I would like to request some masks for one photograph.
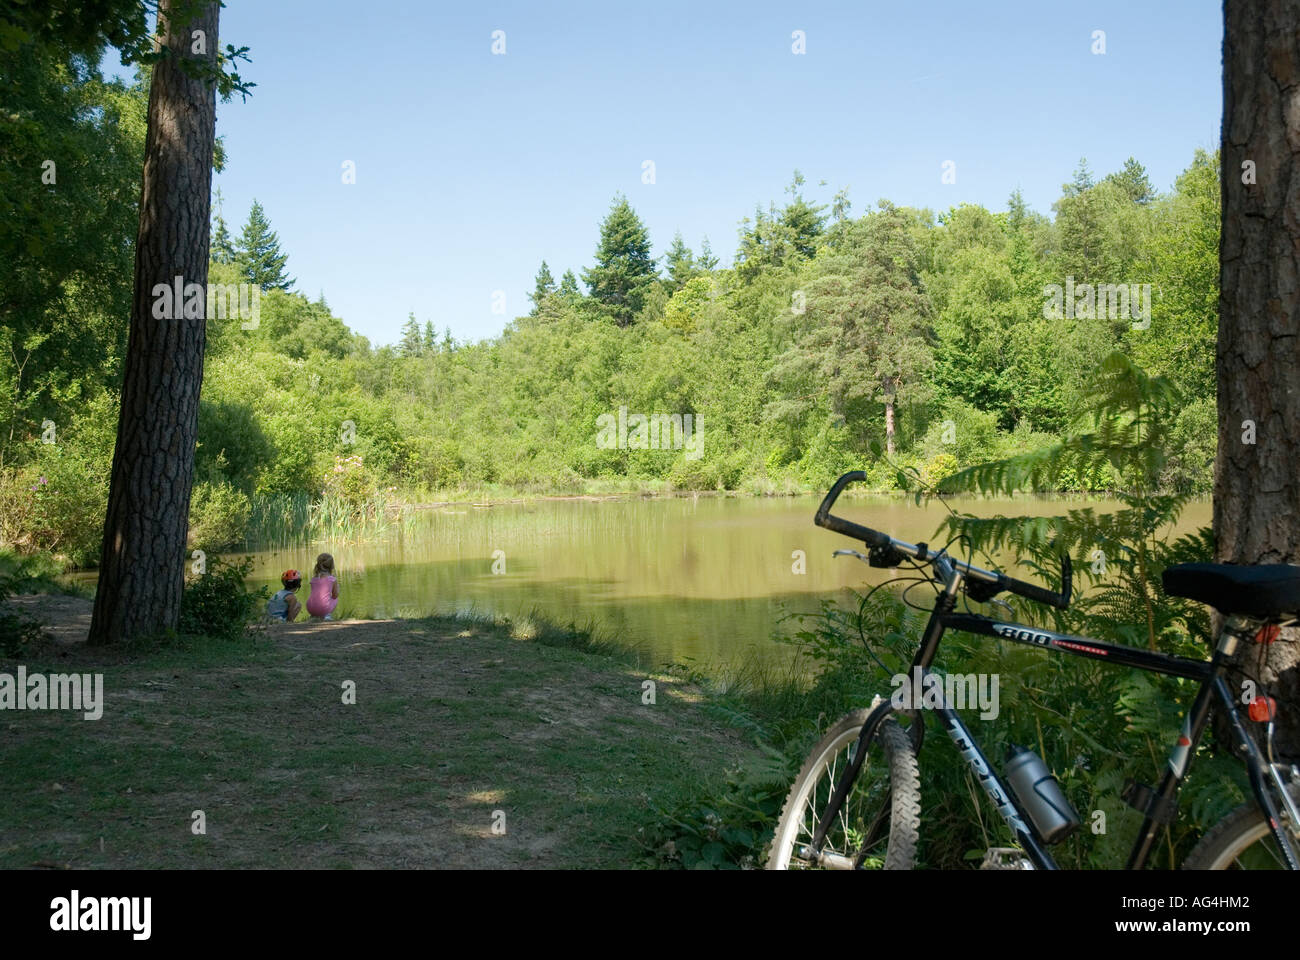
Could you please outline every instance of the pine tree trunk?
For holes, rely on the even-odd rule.
[[[1245,564],[1300,563],[1300,130],[1300,4],[1294,0],[1226,0],[1223,57],[1223,116],[1221,151],[1222,220],[1217,361],[1219,441],[1215,470],[1213,523],[1219,561]],[[1263,670],[1255,666],[1261,650],[1251,643],[1241,650],[1236,684],[1245,676],[1273,689],[1280,707],[1275,745],[1284,756],[1300,757],[1300,644],[1291,630],[1267,649]]]
[[[892,459],[895,453],[895,411],[894,394],[891,390],[885,394],[885,411],[886,445],[887,455]]]
[[[175,628],[179,618],[205,338],[205,319],[183,319],[182,304],[172,304],[174,319],[155,319],[153,288],[160,283],[172,286],[176,276],[207,289],[210,195],[215,123],[215,88],[211,81],[190,77],[178,66],[178,57],[215,61],[218,39],[218,3],[201,3],[190,22],[173,24],[167,14],[182,0],[160,0],[158,32],[173,53],[153,67],[134,277],[135,289],[99,576],[90,632],[91,644],[105,644]],[[192,53],[196,31],[203,31],[204,54]]]

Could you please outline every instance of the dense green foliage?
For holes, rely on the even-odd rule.
[[[244,636],[249,626],[258,618],[269,595],[265,586],[254,592],[246,587],[245,580],[252,566],[252,557],[247,557],[236,563],[214,557],[207,559],[207,570],[201,575],[187,579],[183,595],[179,631],[183,635],[234,640]]]
[[[1123,263],[1105,282],[1151,281],[1154,301],[1149,329],[1126,319],[1046,319],[1044,286],[1065,280],[1055,249],[1063,228],[1028,213],[1014,198],[1009,214],[962,206],[939,218],[886,204],[858,219],[842,218],[819,232],[814,256],[804,257],[805,236],[820,229],[815,210],[800,196],[742,236],[736,269],[704,269],[681,243],[670,249],[669,277],[647,273],[643,228],[622,199],[606,218],[591,293],[584,296],[568,271],[557,287],[549,264],[537,273],[533,309],[493,340],[461,344],[410,317],[397,348],[373,348],[332,314],[323,300],[271,291],[263,297],[260,329],[212,325],[201,431],[201,461],[226,453],[225,479],[247,494],[320,494],[341,457],[359,456],[371,488],[430,492],[498,486],[544,492],[622,485],[765,491],[820,488],[840,471],[862,464],[872,441],[888,441],[887,406],[894,406],[897,457],[933,478],[1009,452],[1050,446],[1084,408],[1093,370],[1114,348],[1124,349],[1179,385],[1185,396],[1162,488],[1207,491],[1213,451],[1213,295],[1190,289],[1216,255],[1217,223],[1214,158],[1201,154],[1170,197],[1117,209],[1154,234],[1165,220],[1196,221],[1199,240],[1177,262],[1157,243],[1148,263]],[[602,449],[596,444],[597,418],[626,406],[630,413],[698,414],[704,452],[697,460],[681,449]],[[1120,478],[1103,471],[1089,477],[1061,477],[1065,489],[1117,489]],[[895,470],[880,465],[872,475],[877,489],[893,489]],[[1115,231],[1128,246],[1134,225]]]
[[[54,578],[59,571],[47,555],[18,556],[10,551],[0,550],[0,657],[19,658],[29,654],[42,637],[42,626],[36,619],[10,602],[13,594],[31,592],[61,592]]]
[[[155,2],[136,0],[8,0],[0,10],[0,50],[5,58],[46,54],[95,56],[110,46],[120,55],[122,63],[148,67],[169,57],[178,57],[184,73],[213,82],[222,99],[229,100],[236,92],[245,98],[256,84],[243,80],[236,69],[240,60],[248,60],[248,48],[228,44],[215,50],[215,63],[186,55],[186,49],[174,50],[159,40],[154,31],[159,5]],[[182,22],[199,12],[203,0],[177,0],[170,6],[173,16]]]
[[[706,240],[697,254],[678,235],[657,259],[647,229],[625,198],[617,197],[599,229],[592,267],[539,268],[529,310],[493,339],[466,344],[410,316],[395,347],[370,345],[318,298],[291,291],[286,252],[258,204],[238,232],[215,216],[211,284],[250,282],[260,290],[260,322],[210,316],[194,502],[195,539],[214,549],[236,541],[241,521],[291,511],[270,502],[321,504],[344,473],[348,492],[312,516],[379,515],[377,498],[440,498],[451,491],[631,489],[817,490],[845,469],[862,466],[875,442],[930,482],[987,460],[1052,446],[1085,409],[1095,369],[1117,348],[1182,391],[1159,489],[1206,492],[1214,444],[1213,352],[1218,234],[1217,157],[1198,151],[1170,194],[1155,193],[1136,161],[1097,182],[1082,165],[1047,218],[1013,195],[1005,212],[965,204],[936,215],[883,202],[856,218],[843,189],[826,205],[808,197],[797,172],[783,200],[742,220],[732,268],[720,267]],[[3,62],[18,84],[5,83],[4,148],[4,244],[11,254],[0,261],[0,541],[90,564],[98,553],[131,293],[131,250],[147,91],[101,80],[93,59],[44,52]],[[695,414],[698,449],[629,432],[626,444],[598,444],[598,417]],[[1058,488],[1113,491],[1124,484],[1105,464],[1089,474],[1061,473]],[[869,469],[876,490],[897,489],[896,468],[877,460]],[[41,161],[51,155],[79,172],[43,185]],[[1113,304],[1119,284],[1150,284],[1150,298]],[[1130,317],[1106,308],[1131,305]]]

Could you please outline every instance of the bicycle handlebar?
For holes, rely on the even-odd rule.
[[[830,511],[845,488],[851,483],[866,480],[864,471],[851,471],[839,477],[821,502],[814,519],[816,525],[864,542],[870,547],[893,547],[903,553],[923,562],[933,562],[942,552],[930,550],[925,544],[915,545],[897,539],[886,534],[834,515]],[[1007,591],[1033,601],[1063,609],[1068,608],[1072,591],[1072,566],[1068,553],[1061,556],[1062,590],[1058,592],[951,558],[949,562],[966,575],[995,587],[994,593]]]
[[[872,547],[884,547],[890,545],[892,539],[887,535],[882,533],[830,514],[829,511],[842,492],[850,483],[865,480],[867,475],[862,471],[852,471],[839,476],[821,503],[815,517],[815,524],[862,541]]]

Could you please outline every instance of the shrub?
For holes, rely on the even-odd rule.
[[[198,426],[199,439],[194,468],[196,477],[210,477],[216,470],[241,490],[250,491],[260,475],[271,468],[276,452],[273,442],[266,435],[252,407],[246,403],[220,399],[210,399],[205,396],[201,401]]]
[[[244,583],[254,561],[250,556],[236,564],[214,557],[208,559],[206,573],[186,582],[182,599],[179,632],[184,635],[234,640],[243,636],[252,622],[259,617],[261,607],[270,596],[265,586],[256,591],[249,591]]]
[[[312,452],[312,438],[303,434],[288,414],[278,414],[268,417],[265,429],[276,449],[275,458],[264,466],[257,478],[255,492],[263,495],[288,494],[303,492],[315,495],[321,489],[321,481],[317,473],[318,468]]]
[[[932,486],[937,484],[945,478],[957,472],[959,465],[956,457],[948,453],[939,453],[921,467],[921,474],[924,482]]]
[[[931,423],[920,444],[921,450],[931,461],[945,453],[954,458],[959,466],[965,467],[985,461],[996,454],[1000,435],[997,426],[997,417],[958,400],[952,400]]]
[[[658,819],[639,829],[637,839],[645,854],[647,866],[664,869],[752,869],[761,866],[761,853],[772,838],[772,828],[798,766],[770,748],[763,760],[746,768],[727,772],[725,782],[713,798],[685,801],[674,807],[662,807],[657,810]]]
[[[1216,454],[1218,434],[1217,410],[1214,398],[1198,398],[1188,403],[1179,411],[1171,432],[1171,448],[1168,462],[1159,479],[1163,486],[1180,491],[1188,491],[1200,494],[1211,492],[1213,484],[1213,466]]]
[[[24,612],[13,607],[8,598],[16,591],[16,578],[4,571],[0,571],[0,656],[17,659],[23,656],[41,638],[42,632],[41,624]]]
[[[226,482],[205,482],[197,483],[191,502],[189,526],[190,545],[207,550],[218,550],[244,541],[251,513],[251,503],[246,495]]]
[[[332,471],[324,477],[323,498],[340,500],[355,510],[362,511],[378,492],[378,487],[375,479],[367,468],[362,454],[357,454],[348,457],[336,456]]]
[[[710,460],[707,456],[696,459],[689,459],[683,454],[676,457],[668,473],[668,480],[672,487],[682,490],[710,490],[720,488],[723,484],[722,474],[717,463]]]
[[[0,656],[17,659],[27,654],[42,635],[42,625],[29,615],[13,606],[9,601],[10,596],[20,592],[56,591],[60,589],[53,579],[60,571],[60,564],[48,554],[39,554],[23,557],[7,551],[0,551]]]
[[[73,450],[51,447],[41,454],[39,461],[18,471],[7,471],[0,478],[0,503],[5,519],[0,522],[0,536],[5,542],[29,551],[46,551],[56,555],[70,566],[88,566],[98,561],[107,497],[107,476],[95,476],[92,467]]]

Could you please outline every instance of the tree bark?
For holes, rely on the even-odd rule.
[[[885,396],[884,400],[885,408],[886,450],[888,457],[893,458],[895,451],[895,391],[891,383],[885,382]]]
[[[210,196],[215,124],[215,87],[211,80],[192,77],[181,69],[180,58],[216,62],[219,3],[203,2],[187,23],[173,22],[169,14],[182,0],[160,0],[157,33],[172,52],[153,67],[134,274],[135,289],[100,566],[89,643],[108,644],[133,637],[155,635],[177,627],[184,580],[185,551],[205,342],[205,319],[184,317],[182,304],[172,303],[171,318],[154,318],[155,284],[173,286],[176,276],[207,289]],[[204,52],[195,53],[196,31],[202,31]]]
[[[1260,564],[1300,562],[1300,3],[1295,0],[1226,0],[1223,54],[1223,118],[1221,134],[1222,219],[1217,360],[1218,430],[1213,523],[1218,560],[1227,563]],[[1239,653],[1237,683],[1247,677],[1272,690],[1280,706],[1275,745],[1284,756],[1300,757],[1300,644],[1291,629],[1278,641],[1262,649],[1249,643]]]

